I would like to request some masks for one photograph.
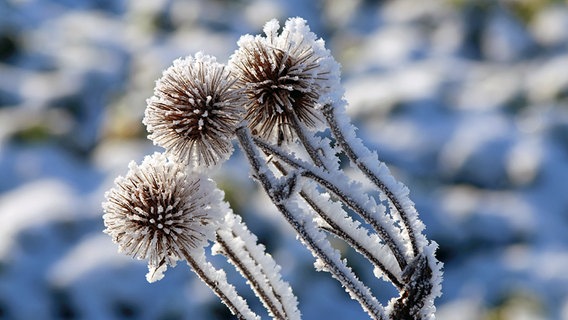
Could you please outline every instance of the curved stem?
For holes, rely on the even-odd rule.
[[[306,134],[305,129],[295,112],[291,112],[291,117],[290,117],[292,121],[291,125],[303,146],[314,163],[315,166],[323,168],[329,170],[325,165],[317,151],[317,149],[313,146],[311,142],[308,138]]]
[[[400,200],[392,191],[364,161],[360,161],[363,157],[355,151],[347,140],[345,135],[339,125],[332,105],[326,105],[323,109],[324,116],[325,116],[332,133],[336,139],[337,142],[346,154],[349,159],[361,170],[363,174],[384,193],[396,210],[398,211],[409,236],[413,252],[416,257],[419,253],[419,250],[414,230],[409,220],[409,213],[404,209]]]
[[[291,285],[283,280],[280,272],[280,268],[269,254],[265,253],[265,247],[258,243],[257,237],[249,231],[246,225],[242,220],[240,216],[230,213],[225,216],[225,221],[228,228],[223,230],[219,230],[217,234],[225,235],[225,243],[242,262],[242,266],[247,266],[250,272],[263,291],[265,296],[270,299],[285,319],[290,320],[297,320],[301,319],[301,314],[298,308],[298,301],[292,290]],[[278,313],[273,314],[275,317]]]
[[[306,247],[323,263],[325,269],[331,273],[333,277],[341,283],[354,299],[358,301],[365,311],[374,319],[385,319],[384,312],[384,308],[370,292],[370,291],[353,273],[341,260],[327,241],[321,241],[325,239],[316,234],[317,228],[312,221],[300,217],[287,198],[283,198],[281,193],[277,192],[273,184],[275,177],[271,173],[266,166],[261,163],[258,152],[255,147],[247,128],[241,127],[237,129],[237,136],[256,177],[263,187],[266,193],[287,221],[293,228]]]
[[[206,262],[204,256],[200,259],[195,259],[190,253],[183,249],[184,258],[196,275],[213,291],[238,319],[247,320],[259,320],[260,318],[254,313],[250,309],[243,298],[239,296],[234,287],[226,282],[226,278],[224,272],[217,270],[210,264]],[[225,283],[220,283],[221,281]]]
[[[239,271],[248,281],[252,289],[275,319],[285,319],[287,318],[282,307],[281,301],[273,301],[275,298],[272,291],[271,293],[267,292],[261,283],[261,281],[266,283],[266,277],[263,276],[264,279],[257,279],[252,275],[256,272],[251,271],[247,265],[231,247],[228,242],[236,238],[235,234],[231,233],[232,236],[225,240],[223,236],[218,233],[217,236],[217,242],[220,246],[224,255],[230,260]],[[254,261],[248,252],[244,253],[249,256],[249,260]],[[254,267],[258,267],[257,263]]]
[[[403,285],[397,277],[376,257],[359,241],[347,230],[342,228],[319,207],[315,201],[305,192],[301,190],[300,194],[310,206],[328,225],[328,227],[319,227],[345,241],[353,248],[360,253],[370,262],[383,273],[396,288],[400,290],[403,289]]]
[[[373,242],[370,237],[366,234],[366,231],[360,230],[356,227],[353,227],[353,220],[344,213],[343,217],[344,223],[339,222],[337,216],[339,214],[330,214],[324,210],[315,198],[312,193],[308,192],[305,185],[299,193],[299,194],[321,219],[327,223],[328,227],[320,226],[320,228],[332,234],[348,243],[353,248],[364,256],[375,267],[379,269],[389,280],[399,290],[403,289],[403,285],[396,275],[386,267],[375,254],[376,252],[372,253],[358,238],[363,237],[364,236],[369,243]],[[283,175],[287,175],[287,170],[278,162],[274,161],[273,164]],[[344,211],[340,207],[338,210]],[[364,235],[360,234],[364,232]]]
[[[386,229],[365,207],[362,201],[353,194],[347,194],[346,188],[342,188],[333,182],[334,178],[330,177],[327,173],[300,160],[291,157],[284,153],[279,149],[259,139],[253,138],[255,144],[265,151],[277,157],[289,165],[299,170],[302,175],[315,181],[337,196],[347,205],[360,215],[377,232],[383,241],[388,245],[402,270],[406,267],[408,263],[404,255],[403,245],[396,242],[397,237]],[[336,182],[339,179],[335,177]]]

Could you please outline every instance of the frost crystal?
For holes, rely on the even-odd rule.
[[[140,166],[131,161],[126,177],[118,177],[115,181],[116,186],[104,194],[107,200],[103,204],[105,230],[119,246],[120,251],[140,259],[147,259],[149,270],[147,277],[148,281],[160,280],[168,264],[172,266],[194,249],[203,247],[207,241],[213,239],[216,226],[221,218],[219,204],[222,200],[222,194],[215,186],[214,182],[200,174],[186,172],[186,167],[170,161],[162,154],[157,153],[146,157]]]
[[[189,56],[185,58],[175,60],[172,66],[165,70],[162,76],[156,83],[153,96],[147,100],[147,107],[143,121],[150,133],[149,138],[182,161],[188,161],[195,167],[204,166],[208,168],[220,163],[230,156],[233,149],[231,141],[233,137],[236,124],[241,120],[243,100],[239,90],[234,89],[235,80],[232,79],[228,70],[213,57],[198,53],[193,57]]]
[[[264,28],[265,37],[245,35],[238,42],[239,48],[230,59],[229,66],[237,75],[239,87],[243,88],[248,98],[246,118],[253,133],[265,139],[275,139],[281,142],[290,140],[294,137],[293,124],[296,120],[311,128],[318,128],[322,124],[321,106],[332,101],[343,92],[339,83],[339,66],[326,48],[322,39],[316,39],[316,35],[312,33],[304,20],[300,18],[294,18],[287,21],[281,33],[278,35],[279,23],[275,20],[269,21]]]

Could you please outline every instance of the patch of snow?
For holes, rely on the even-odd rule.
[[[45,224],[54,221],[70,221],[76,218],[76,216],[72,209],[77,204],[75,193],[66,184],[54,179],[46,179],[28,183],[11,191],[4,193],[0,196],[0,219],[2,222],[0,225],[0,259],[4,260],[8,258],[11,250],[15,243],[18,234],[24,230],[34,226]]]

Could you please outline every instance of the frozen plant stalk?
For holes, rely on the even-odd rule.
[[[144,122],[154,143],[166,149],[164,153],[147,157],[141,165],[132,164],[126,177],[119,177],[103,203],[106,232],[118,243],[121,251],[141,259],[148,259],[149,267],[148,281],[155,281],[162,277],[167,265],[175,265],[176,260],[186,260],[200,279],[210,287],[239,319],[254,319],[258,317],[228,281],[224,273],[206,260],[205,248],[213,241],[212,254],[221,254],[239,271],[273,319],[299,319],[298,302],[289,285],[281,279],[280,268],[242,221],[222,199],[223,195],[208,175],[231,155],[235,136],[248,161],[252,174],[303,244],[314,256],[316,270],[329,272],[372,319],[435,319],[434,299],[441,295],[442,265],[435,257],[436,244],[426,239],[423,225],[409,196],[409,189],[394,178],[384,163],[358,139],[345,111],[346,105],[340,80],[340,66],[331,55],[324,42],[311,32],[305,20],[293,17],[287,21],[282,29],[275,19],[264,26],[264,35],[243,35],[227,66],[202,53],[176,60],[156,83],[153,97],[147,100]],[[330,235],[342,239],[372,264],[375,276],[392,284],[400,292],[384,306],[373,294],[368,284],[362,282],[329,240]],[[353,168],[363,174],[374,186],[377,192],[366,192],[358,181],[351,180],[339,165],[339,154],[345,154]]]
[[[264,26],[264,35],[244,35],[238,42],[239,47],[229,62],[229,66],[236,74],[237,84],[247,96],[245,124],[236,130],[239,142],[248,159],[255,177],[279,210],[298,233],[300,239],[316,257],[316,268],[330,272],[361,305],[372,319],[434,319],[434,299],[441,294],[441,264],[434,256],[436,244],[428,241],[422,232],[424,227],[417,214],[407,188],[395,180],[375,153],[370,152],[355,135],[355,131],[344,111],[346,104],[340,82],[339,66],[325,47],[324,41],[311,32],[303,18],[288,19],[282,30],[275,19]],[[375,268],[375,274],[392,283],[400,294],[385,307],[379,303],[332,248],[323,232],[339,237],[369,260]],[[364,192],[358,182],[350,180],[339,167],[339,152],[350,158],[351,165],[362,173],[375,185],[381,196],[378,200]],[[330,140],[318,134],[327,129],[331,131],[336,147],[332,150]],[[359,223],[342,208],[347,207],[362,218],[365,224]]]

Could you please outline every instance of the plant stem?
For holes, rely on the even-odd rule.
[[[388,245],[402,270],[406,267],[408,263],[403,253],[403,245],[397,243],[397,237],[386,229],[367,209],[361,200],[357,198],[354,194],[350,194],[346,192],[346,188],[342,188],[331,181],[338,180],[349,180],[346,178],[331,177],[328,173],[322,171],[322,170],[300,160],[291,157],[283,152],[279,149],[257,138],[252,138],[255,144],[259,146],[264,151],[277,157],[294,168],[299,170],[302,175],[315,181],[337,196],[346,204],[365,219],[365,220],[379,235],[384,242]]]
[[[259,154],[255,147],[250,133],[246,127],[241,127],[236,130],[237,136],[242,148],[246,155],[251,166],[255,176],[263,187],[266,193],[287,221],[293,228],[301,240],[312,253],[317,258],[321,261],[327,270],[341,283],[354,299],[358,301],[365,311],[374,319],[385,319],[384,312],[384,308],[370,292],[370,291],[353,273],[341,260],[337,254],[332,254],[333,250],[327,241],[321,241],[326,238],[317,237],[315,233],[317,229],[313,224],[313,222],[299,217],[297,212],[291,206],[289,199],[282,198],[280,193],[276,192],[273,182],[275,178],[266,166],[261,163]]]
[[[285,319],[290,320],[297,320],[301,319],[301,313],[298,308],[298,302],[289,283],[285,282],[281,277],[280,268],[269,254],[265,253],[265,247],[258,243],[257,237],[250,232],[242,220],[240,216],[232,214],[225,215],[225,220],[229,229],[219,232],[228,236],[230,240],[226,242],[228,246],[232,247],[233,252],[248,264],[251,271],[257,273],[258,282],[262,285],[263,289],[267,296],[273,300],[275,305],[281,307],[281,312]],[[254,265],[253,269],[249,265]]]
[[[184,257],[187,262],[196,275],[208,286],[212,289],[212,290],[239,320],[259,320],[260,318],[254,313],[250,309],[243,298],[239,296],[234,287],[226,282],[226,280],[223,272],[223,277],[213,276],[214,274],[220,272],[211,265],[205,261],[204,256],[202,261],[194,258],[191,253],[183,250]],[[220,285],[219,281],[224,281],[224,283]]]
[[[299,193],[302,197],[310,206],[330,227],[321,227],[321,228],[345,241],[353,248],[364,256],[370,262],[383,273],[396,288],[400,290],[403,286],[399,279],[377,258],[360,242],[350,232],[339,226],[337,222],[335,221],[318,206],[314,199],[312,199],[306,192],[302,191]]]
[[[310,157],[314,163],[315,166],[328,170],[330,170],[324,164],[316,148],[312,144],[308,138],[305,131],[306,131],[295,112],[291,112],[291,116],[290,117],[292,121],[291,125],[294,131]]]
[[[272,301],[277,299],[272,295],[274,294],[269,294],[261,284],[261,282],[268,283],[265,274],[263,279],[257,279],[253,276],[253,272],[249,268],[245,262],[241,260],[238,254],[233,250],[228,242],[233,240],[237,237],[233,232],[226,231],[232,235],[225,238],[225,237],[218,232],[217,237],[217,243],[221,246],[223,253],[235,266],[239,271],[248,281],[252,289],[275,319],[285,319],[287,318],[282,307],[282,303],[279,301]],[[241,248],[252,262],[254,263],[256,268],[260,269],[254,260],[245,248]]]
[[[344,212],[343,218],[345,223],[339,222],[338,214],[330,214],[324,211],[313,196],[313,192],[308,192],[307,186],[304,186],[299,194],[321,219],[327,223],[329,227],[319,227],[324,230],[347,242],[352,247],[366,258],[375,267],[379,269],[393,284],[399,290],[403,288],[403,285],[400,281],[380,260],[374,253],[371,253],[362,242],[358,240],[357,233],[359,237],[364,236],[368,239],[368,243],[372,241],[365,231],[361,230],[358,231],[356,227],[353,227],[353,220],[340,208],[338,209]],[[287,170],[278,162],[274,160],[273,164],[283,175],[287,175]],[[364,232],[364,235],[360,234]]]
[[[333,134],[337,142],[350,160],[358,167],[364,175],[383,192],[397,211],[398,211],[409,236],[413,253],[416,257],[419,253],[419,250],[414,230],[409,220],[409,214],[403,207],[400,200],[392,191],[365,162],[359,159],[363,159],[362,155],[357,153],[353,148],[351,144],[347,141],[346,137],[338,123],[333,107],[331,104],[324,106],[323,111],[324,115]]]

